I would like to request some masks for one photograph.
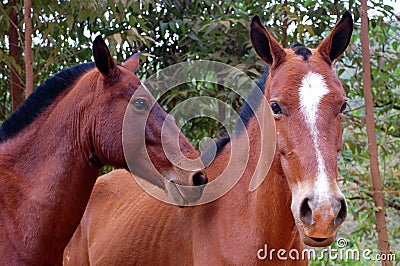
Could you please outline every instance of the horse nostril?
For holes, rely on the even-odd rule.
[[[307,225],[312,225],[314,222],[312,214],[312,211],[309,205],[309,198],[305,198],[302,203],[300,207],[300,219]]]
[[[347,215],[347,207],[345,199],[341,199],[340,202],[340,209],[337,215],[337,216],[334,221],[334,226],[337,226],[341,224],[345,219]]]
[[[204,173],[200,171],[200,172],[195,173],[193,176],[193,185],[196,186],[204,185],[208,183],[208,178],[203,174]]]

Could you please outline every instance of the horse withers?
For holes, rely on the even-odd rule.
[[[133,114],[126,127],[131,132],[129,136],[133,142],[143,142],[150,160],[144,158],[143,151],[134,150],[126,152],[138,152],[133,160],[137,168],[131,170],[164,190],[170,182],[189,186],[206,184],[207,180],[202,171],[187,171],[175,166],[166,158],[161,141],[161,134],[170,135],[171,139],[179,141],[169,143],[189,158],[196,159],[198,154],[163,110],[154,100],[134,74],[139,62],[138,55],[134,56],[120,66],[115,63],[102,37],[97,37],[93,44],[94,63],[82,64],[64,70],[45,81],[23,104],[11,117],[2,124],[0,131],[0,265],[44,265],[53,264],[60,260],[63,251],[80,221],[101,167],[105,165],[128,169],[122,142],[122,131],[125,112],[129,103]],[[178,196],[189,201],[198,199],[201,195],[201,189],[186,194],[180,192]],[[135,134],[141,130],[144,122],[143,136]],[[160,132],[164,121],[167,126]],[[200,162],[198,169],[203,168]],[[143,119],[148,116],[147,122]]]

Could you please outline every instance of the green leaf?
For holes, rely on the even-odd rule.
[[[164,37],[167,29],[168,29],[169,25],[168,23],[160,23],[161,35],[163,37]]]
[[[70,30],[71,29],[73,28],[74,20],[74,16],[72,14],[68,14],[67,17],[67,26]]]

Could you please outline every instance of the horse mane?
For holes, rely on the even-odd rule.
[[[247,127],[249,122],[254,115],[252,108],[256,111],[260,105],[262,98],[261,100],[259,92],[260,90],[263,96],[265,91],[265,86],[267,79],[269,71],[268,65],[255,83],[258,86],[254,86],[247,96],[245,101],[239,111],[239,115],[240,119],[244,124],[236,122],[236,135],[239,136]]]
[[[212,161],[214,158],[214,156],[213,149],[208,149],[203,153],[201,155],[201,159],[204,165],[209,165]],[[230,137],[222,137],[215,142],[216,148],[216,153],[214,154],[218,154],[230,141]]]
[[[236,122],[235,128],[236,132],[235,135],[238,136],[247,128],[249,122],[254,115],[254,113],[251,107],[252,106],[256,111],[259,106],[262,99],[258,96],[261,95],[257,92],[260,90],[263,96],[265,91],[265,86],[267,79],[269,71],[269,66],[267,66],[256,82],[256,86],[254,86],[247,96],[246,100],[242,106],[239,111],[239,119],[243,122],[241,123]],[[224,137],[219,139],[215,142],[216,146],[216,155],[231,141],[231,137]],[[206,166],[212,159],[212,150],[208,150],[201,156],[202,161]]]
[[[11,116],[5,121],[3,123],[0,128],[0,143],[5,141],[15,136],[33,122],[38,117],[53,103],[55,99],[74,83],[76,79],[85,73],[94,68],[94,63],[84,63],[71,67],[59,72],[46,80],[38,87],[34,91]]]

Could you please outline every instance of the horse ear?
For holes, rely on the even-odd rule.
[[[122,64],[122,65],[134,73],[137,71],[139,64],[140,60],[140,56],[141,54],[142,53],[138,52],[134,54],[126,61]]]
[[[116,64],[112,57],[106,44],[102,37],[100,35],[95,38],[95,39],[93,43],[93,51],[94,59],[96,66],[101,73],[106,76],[110,76],[116,68]]]
[[[323,41],[318,48],[319,53],[324,56],[328,63],[332,64],[331,63],[344,52],[348,45],[350,41],[353,29],[353,20],[351,15],[347,10],[343,15],[340,20],[335,26],[332,31]]]
[[[255,15],[252,20],[250,29],[250,33],[251,41],[256,52],[261,59],[265,62],[270,65],[274,64],[275,65],[279,64],[285,55],[285,51],[272,35],[270,34],[262,24],[259,16]]]

